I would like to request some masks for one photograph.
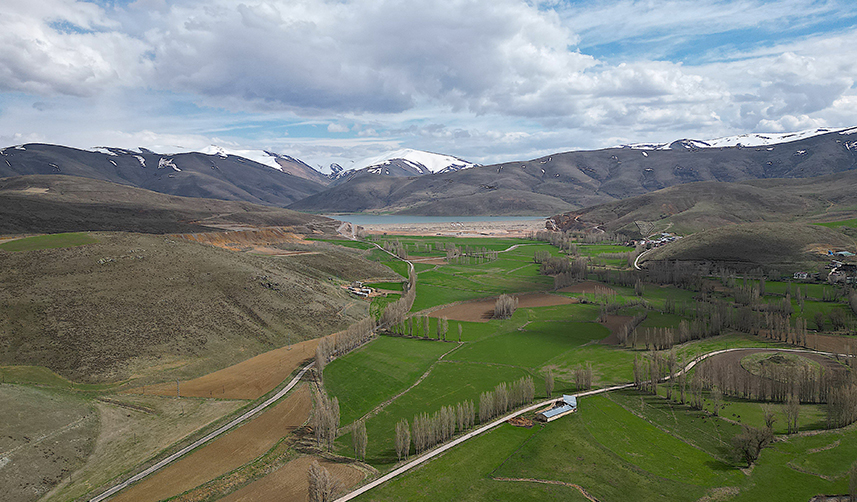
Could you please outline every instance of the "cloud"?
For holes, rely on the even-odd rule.
[[[349,131],[349,127],[348,126],[336,123],[330,123],[327,127],[328,132],[337,133],[344,133]]]
[[[633,141],[666,141],[680,137],[710,138],[742,132],[854,124],[857,34],[843,0],[719,0],[703,3],[686,0],[598,0],[585,2],[494,0],[400,2],[392,0],[174,0],[140,0],[128,5],[65,0],[11,1],[11,9],[0,20],[0,127],[8,137],[34,137],[86,147],[96,143],[157,148],[229,141],[243,148],[267,148],[299,156],[303,153],[325,159],[404,146],[453,154],[482,163],[576,148],[592,148]],[[346,147],[340,140],[356,141]]]

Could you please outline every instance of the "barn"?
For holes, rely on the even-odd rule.
[[[549,422],[557,419],[574,412],[577,410],[577,400],[575,395],[563,395],[562,399],[555,402],[551,408],[538,412],[535,416],[536,421]]]

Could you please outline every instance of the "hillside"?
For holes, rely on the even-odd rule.
[[[278,168],[219,151],[211,155],[197,152],[163,155],[146,150],[138,152],[114,148],[100,148],[97,152],[46,144],[27,144],[0,150],[0,177],[27,175],[63,174],[107,181],[173,195],[251,202],[257,204],[283,206],[324,189],[324,184],[288,173],[290,169]]]
[[[699,232],[647,253],[641,259],[642,263],[661,260],[671,260],[727,264],[733,268],[746,269],[759,267],[774,268],[789,273],[802,269],[816,271],[830,260],[826,254],[828,250],[857,252],[855,240],[835,230],[820,226],[796,223],[746,223],[720,227]]]
[[[174,196],[83,177],[55,175],[32,175],[0,179],[0,234],[41,233],[99,230],[158,233],[198,232],[231,225],[280,226],[293,227],[297,233],[331,232],[336,228],[333,220],[283,209],[249,203]]]
[[[273,348],[338,331],[367,314],[367,303],[350,298],[332,276],[348,281],[369,277],[389,277],[393,273],[382,265],[362,259],[362,252],[319,243],[310,245],[315,253],[273,258],[240,253],[169,237],[139,234],[93,233],[96,243],[72,247],[15,252],[0,251],[0,365],[42,365],[76,381],[116,381],[134,376],[162,380],[199,376]]]
[[[373,211],[432,215],[551,214],[621,200],[677,185],[699,181],[739,182],[747,180],[775,178],[807,178],[843,172],[857,168],[857,151],[849,134],[834,131],[789,142],[751,148],[739,146],[716,148],[696,148],[692,143],[679,141],[665,147],[661,145],[639,146],[556,154],[529,161],[475,167],[449,173],[400,178],[374,176],[366,172],[358,173],[347,181],[288,205],[292,209],[314,212],[350,212]],[[501,200],[494,206],[486,206],[485,201]]]
[[[857,194],[851,189],[857,182],[857,170],[806,179],[776,179],[747,181],[738,183],[699,182],[675,186],[624,200],[595,206],[554,216],[557,227],[566,230],[581,230],[597,226],[606,230],[640,236],[640,229],[635,222],[651,224],[643,229],[650,233],[667,230],[679,233],[690,233],[730,224],[766,221],[827,221],[853,217]]]

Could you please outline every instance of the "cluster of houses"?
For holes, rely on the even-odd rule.
[[[826,265],[826,269],[830,270],[826,279],[828,283],[834,284],[838,283],[853,284],[857,284],[857,265],[848,263],[835,259],[831,259],[830,263]],[[793,274],[793,280],[822,280],[821,274],[802,271],[798,271]],[[855,256],[855,254],[845,251],[834,252],[828,250],[828,256],[844,257],[845,258]]]
[[[857,284],[857,265],[841,262],[834,259],[828,266],[831,270],[826,281],[833,284],[838,283],[853,284]]]
[[[375,296],[377,292],[374,288],[368,287],[359,281],[355,281],[350,285],[346,287],[348,291],[358,297],[363,298],[368,298],[371,296]]]
[[[681,236],[670,234],[672,233],[662,232],[659,237],[655,238],[625,241],[625,245],[631,247],[643,246],[648,249],[661,246],[668,243],[673,242],[681,238]]]

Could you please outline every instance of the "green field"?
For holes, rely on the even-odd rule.
[[[456,352],[451,358],[462,361],[473,362],[495,363],[534,369],[542,366],[550,359],[594,340],[600,340],[609,335],[609,331],[601,325],[594,323],[564,322],[542,322],[529,323],[524,328],[478,341]]]
[[[407,388],[441,355],[454,347],[454,345],[436,342],[387,337],[381,337],[366,346],[332,362],[325,368],[324,375],[325,386],[331,396],[339,399],[342,424],[348,424],[369,411],[390,396]]]
[[[64,233],[36,236],[13,240],[0,244],[0,250],[14,252],[62,248],[85,245],[97,242],[97,240],[88,233],[80,232],[74,233]]]

